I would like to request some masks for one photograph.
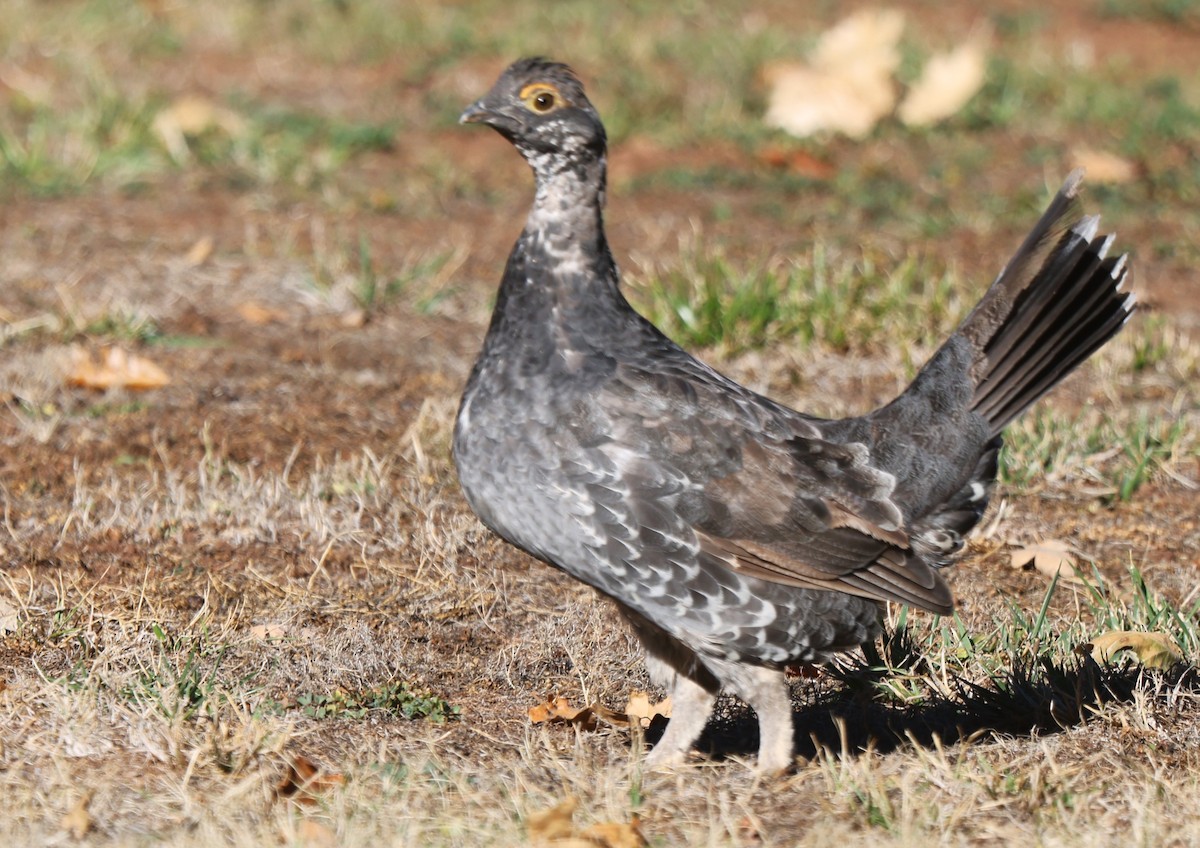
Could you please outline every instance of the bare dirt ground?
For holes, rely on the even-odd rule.
[[[734,704],[706,742],[719,756],[674,776],[640,775],[637,733],[530,724],[526,711],[551,693],[620,708],[630,690],[646,687],[635,645],[609,607],[581,586],[496,541],[471,516],[454,482],[447,445],[456,401],[485,327],[496,282],[528,200],[530,181],[516,155],[493,134],[408,121],[389,148],[353,157],[323,189],[237,184],[216,171],[187,166],[128,190],[103,183],[54,197],[9,189],[0,208],[0,498],[0,781],[6,802],[0,825],[19,844],[504,844],[523,841],[525,816],[576,794],[591,821],[639,819],[651,844],[788,845],[827,839],[1062,844],[1083,833],[1094,844],[1184,844],[1198,836],[1199,702],[1186,675],[1139,682],[1126,698],[1069,729],[976,720],[979,738],[942,745],[921,728],[958,738],[931,709],[874,713],[835,679],[797,682],[797,714],[810,763],[782,784],[760,782],[738,758],[754,750],[754,721]],[[946,140],[834,142],[821,155],[844,172],[880,170],[974,216],[934,236],[886,211],[829,215],[833,184],[764,196],[773,166],[740,145],[674,146],[632,134],[613,148],[609,236],[635,290],[689,238],[718,246],[729,258],[801,255],[814,240],[902,258],[910,251],[940,260],[978,292],[1033,220],[1043,184],[1063,176],[1066,162],[1031,170],[1027,150],[1042,140],[991,133],[977,173],[939,171]],[[1037,614],[1048,581],[1007,564],[1015,544],[1066,538],[1124,598],[1134,594],[1128,568],[1136,565],[1154,592],[1182,610],[1195,600],[1200,547],[1195,440],[1192,436],[1127,500],[1114,499],[1084,464],[1008,494],[1005,511],[952,574],[966,631],[989,634],[1011,607]],[[1133,340],[1123,341],[1048,401],[1061,415],[1099,415],[1124,404],[1169,411],[1193,431],[1200,300],[1195,221],[1144,215],[1132,200],[1106,219],[1134,255],[1144,320],[1163,321],[1176,358],[1132,376]],[[362,120],[387,120],[389,98],[408,116],[430,95],[467,101],[482,91],[503,60],[460,62],[423,87],[407,81],[405,62],[308,64],[276,46],[259,56],[203,40],[130,75],[172,95],[240,86],[261,98]],[[901,339],[849,342],[850,350],[799,352],[778,346],[718,363],[788,403],[833,414],[865,410],[902,386]],[[1137,78],[1191,74],[1200,39],[1194,25],[1091,15],[1054,3],[1038,19],[1046,43],[1086,42],[1094,53],[1120,49]],[[112,344],[148,357],[168,373],[170,384],[149,392],[69,386],[72,348],[92,352]],[[354,700],[392,683],[457,711],[447,722],[403,717],[394,700],[353,715]],[[1093,614],[1086,593],[1063,589],[1052,599],[1049,630],[1067,632]],[[289,801],[288,769],[299,757],[338,777],[301,803]],[[1023,192],[1035,199],[1027,214],[987,222],[975,198]],[[364,244],[372,275],[408,280],[396,296],[363,302]],[[724,171],[728,179],[696,186],[663,177],[680,169]],[[843,759],[834,714],[876,723],[877,739],[851,726]],[[909,14],[932,25],[942,14],[914,3]],[[1069,149],[1073,130],[1048,126],[1045,133]],[[1164,241],[1192,245],[1171,254],[1151,248]]]

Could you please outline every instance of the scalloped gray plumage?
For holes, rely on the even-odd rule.
[[[673,694],[673,718],[648,760],[659,767],[681,761],[706,725],[717,692],[731,690],[756,710],[760,726],[759,768],[785,769],[793,757],[793,728],[784,666],[821,659],[877,637],[882,602],[902,602],[943,614],[952,610],[952,596],[937,569],[951,562],[984,512],[994,483],[1001,430],[1119,330],[1134,309],[1124,256],[1106,257],[1113,237],[1097,237],[1098,220],[1076,212],[1081,174],[1073,174],[980,302],[898,398],[868,415],[840,420],[819,420],[749,391],[692,357],[631,308],[623,296],[603,228],[606,140],[601,120],[569,67],[537,58],[514,62],[460,120],[488,124],[510,140],[534,170],[537,191],[526,225],[507,261],[490,327],[464,393],[453,437],[454,456],[463,491],[479,518],[502,538],[612,597],[644,645],[651,677]]]

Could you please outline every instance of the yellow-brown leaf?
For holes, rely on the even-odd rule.
[[[892,76],[900,61],[899,41],[904,25],[903,13],[895,10],[865,9],[849,16],[823,34],[808,63],[780,63],[764,69],[763,75],[770,84],[766,122],[800,138],[821,132],[840,132],[855,138],[864,137],[894,106],[896,94]]]
[[[595,848],[642,848],[648,844],[640,831],[638,819],[634,817],[630,823],[608,822],[595,823],[579,834]]]
[[[287,635],[287,630],[283,625],[275,624],[259,624],[251,627],[250,632],[251,637],[260,641],[274,641],[282,639]]]
[[[214,239],[210,236],[204,236],[197,240],[187,252],[185,256],[185,260],[187,264],[194,267],[202,265],[212,254],[214,247]]]
[[[526,830],[531,843],[559,848],[643,848],[647,844],[640,831],[637,816],[630,823],[608,822],[598,822],[582,830],[576,828],[573,817],[579,803],[577,797],[569,796],[555,806],[529,815],[526,819]]]
[[[600,722],[616,727],[625,728],[636,722],[646,728],[657,715],[669,716],[670,707],[669,698],[659,704],[651,705],[645,692],[634,692],[624,711],[613,710],[598,702],[582,707],[574,707],[567,698],[559,696],[548,697],[546,701],[528,709],[529,720],[534,724],[564,722],[588,731],[595,730]]]
[[[151,124],[172,157],[178,162],[186,162],[190,157],[190,150],[187,142],[188,138],[199,136],[211,129],[219,129],[229,136],[236,137],[245,131],[245,122],[235,113],[221,107],[206,97],[195,95],[184,95],[158,113]]]
[[[339,844],[336,834],[331,828],[319,822],[309,819],[303,819],[297,827],[297,843],[305,848],[333,848]]]
[[[276,786],[276,796],[289,799],[301,804],[311,805],[316,803],[316,795],[340,787],[346,782],[344,776],[336,773],[323,773],[319,767],[304,755],[297,755],[292,758],[284,775]]]
[[[573,815],[578,806],[578,798],[570,795],[556,806],[527,815],[526,828],[530,840],[546,842],[570,837],[574,832]]]
[[[170,378],[162,368],[150,360],[115,347],[110,347],[102,351],[98,359],[94,358],[80,346],[71,348],[71,360],[66,377],[68,384],[96,390],[119,388],[137,391],[159,388],[169,384]]]
[[[898,109],[898,116],[907,126],[918,126],[934,124],[951,116],[963,108],[984,84],[987,58],[982,38],[978,37],[964,43],[950,52],[932,57]]]
[[[1169,635],[1160,632],[1110,631],[1097,637],[1082,648],[1087,650],[1098,663],[1111,663],[1117,655],[1126,650],[1131,650],[1141,665],[1150,668],[1168,668],[1183,659],[1173,639]]]
[[[1048,539],[1030,545],[1012,553],[1011,564],[1014,568],[1031,569],[1051,578],[1057,577],[1062,582],[1085,585],[1085,582],[1079,575],[1072,555],[1073,551],[1068,544],[1060,540]]]
[[[74,840],[82,840],[93,827],[93,821],[88,808],[91,800],[91,792],[83,794],[65,815],[61,821],[60,825]]]
[[[236,311],[243,320],[251,324],[259,326],[282,321],[287,317],[285,313],[277,309],[270,308],[253,301],[247,301],[237,306]]]
[[[536,724],[541,723],[566,722],[588,729],[595,729],[595,718],[592,707],[574,707],[567,698],[559,696],[551,696],[543,703],[529,709],[528,714],[531,721]]]
[[[671,700],[669,696],[660,702],[651,703],[647,692],[636,690],[631,693],[628,703],[625,707],[625,713],[631,723],[635,720],[644,727],[648,727],[656,717],[670,718],[671,712]]]

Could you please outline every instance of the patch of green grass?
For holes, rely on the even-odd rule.
[[[378,491],[380,481],[370,476],[361,476],[352,478],[336,479],[329,483],[328,487],[317,491],[316,496],[320,499],[329,502],[349,496],[372,496]]]
[[[130,3],[120,0],[82,0],[48,5],[31,0],[24,2],[8,0],[8,13],[24,25],[7,28],[9,40],[32,34],[44,43],[46,55],[65,55],[82,45],[100,46],[104,48],[124,51],[127,55],[141,59],[177,55],[183,40],[167,15],[155,14],[154,4]]]
[[[1186,95],[1178,77],[1172,76],[1159,77],[1133,85],[1118,83],[1112,76],[1125,69],[1116,68],[1108,73],[1083,75],[1064,88],[1059,111],[1071,123],[1094,130],[1116,131],[1119,152],[1138,158],[1145,158],[1149,152],[1168,143],[1190,144],[1200,126],[1200,108]]]
[[[153,99],[130,99],[119,92],[111,81],[96,79],[86,84],[75,103],[43,101],[0,112],[0,185],[6,193],[17,188],[36,196],[50,196],[72,192],[91,182],[102,180],[120,185],[134,183],[167,166],[167,160],[153,132],[151,123],[160,105]]]
[[[132,669],[108,669],[98,673],[88,661],[95,650],[90,629],[83,623],[72,619],[69,610],[63,610],[65,618],[55,614],[56,623],[49,635],[52,640],[75,642],[80,654],[75,666],[59,681],[75,692],[94,687],[113,693],[120,701],[137,706],[149,706],[167,720],[190,719],[210,708],[219,687],[218,673],[227,649],[209,643],[203,634],[172,635],[160,624],[152,622],[149,629],[154,641],[153,658],[146,659],[139,655],[131,656]]]
[[[394,143],[396,125],[355,122],[298,110],[266,107],[249,100],[237,98],[232,102],[233,109],[245,122],[241,132],[211,131],[194,140],[190,148],[198,163],[221,173],[236,184],[244,182],[254,185],[286,184],[307,188],[315,188],[355,157],[365,152],[390,150]]]
[[[1066,626],[1049,624],[1049,609],[1056,593],[1066,591],[1057,580],[1051,581],[1035,616],[1023,612],[1014,604],[1009,604],[1011,615],[1008,621],[998,620],[993,630],[976,641],[975,647],[982,652],[998,651],[1009,656],[1025,655],[1037,658],[1064,658],[1078,652],[1079,646],[1099,634],[1111,630],[1152,631],[1165,633],[1175,641],[1185,658],[1196,659],[1200,654],[1200,602],[1193,602],[1190,607],[1181,608],[1153,591],[1136,565],[1130,565],[1128,569],[1129,589],[1108,582],[1095,570],[1084,592],[1086,616],[1074,619]]]
[[[112,464],[117,467],[139,467],[149,469],[152,465],[150,457],[143,455],[137,455],[129,453],[120,453],[112,460]]]
[[[381,712],[394,716],[412,720],[424,719],[435,723],[440,723],[460,717],[461,709],[430,693],[414,693],[403,683],[391,683],[376,688],[355,692],[338,689],[328,693],[302,693],[295,698],[298,706],[307,717],[319,720],[331,718],[361,719],[373,712]]]
[[[1093,413],[1084,412],[1074,416],[1066,416],[1046,406],[1038,406],[1006,429],[1000,454],[998,479],[1003,485],[1023,490],[1045,482],[1050,475],[1065,474],[1077,469],[1085,459],[1108,449],[1104,428]]]
[[[64,342],[72,342],[84,340],[106,343],[114,342],[172,348],[203,348],[224,346],[226,342],[206,336],[194,336],[166,333],[153,316],[136,310],[122,309],[113,309],[86,319],[69,311],[61,316],[52,316],[27,333],[32,334],[45,334]]]
[[[140,344],[147,344],[159,341],[163,336],[157,322],[149,316],[132,312],[106,312],[100,316],[73,330],[70,336],[83,335],[107,341],[130,342]]]
[[[1098,5],[1101,14],[1110,17],[1136,19],[1164,22],[1172,24],[1195,24],[1200,22],[1200,3],[1195,0],[1102,0]]]
[[[729,2],[667,7],[642,0],[613,7],[587,2],[542,3],[487,0],[466,4],[397,4],[366,0],[347,4],[275,3],[244,15],[241,29],[245,38],[252,28],[282,33],[324,62],[374,62],[406,55],[405,81],[413,86],[438,77],[463,60],[494,56],[497,67],[520,56],[543,55],[571,62],[595,88],[612,139],[617,142],[634,133],[647,133],[668,142],[684,138],[735,137],[765,133],[756,116],[761,114],[756,76],[763,61],[793,52],[796,35],[748,17],[743,6]],[[422,100],[424,117],[442,126],[452,125],[463,104],[430,90]]]
[[[125,185],[156,174],[172,163],[154,143],[151,121],[167,96],[150,85],[148,94],[126,95],[110,81],[121,76],[123,59],[94,45],[138,44],[141,55],[187,50],[196,38],[225,45],[253,47],[266,38],[318,63],[366,65],[406,57],[398,73],[415,94],[393,108],[403,121],[447,128],[454,124],[463,103],[443,89],[446,71],[468,58],[495,57],[497,66],[520,55],[542,54],[572,61],[595,87],[614,143],[634,134],[648,134],[668,143],[710,138],[751,140],[771,134],[758,119],[762,111],[757,75],[764,61],[792,53],[794,39],[778,29],[753,21],[737,3],[671,9],[643,2],[612,8],[577,2],[554,4],[489,0],[468,4],[400,4],[364,0],[351,3],[235,3],[204,17],[180,8],[161,15],[122,14],[115,3],[63,3],[56,15],[38,15],[0,48],[19,57],[28,44],[51,38],[62,58],[54,74],[68,84],[44,101],[27,100],[25,118],[0,110],[0,128],[8,171],[30,191],[61,194],[105,175]],[[247,175],[263,181],[286,179],[306,186],[311,173],[335,168],[350,152],[390,145],[394,127],[346,122],[329,128],[310,115],[234,102],[254,126],[242,142],[230,144],[214,131],[196,139],[196,160],[209,165],[232,155]],[[103,81],[104,99],[79,87],[80,74]],[[110,114],[132,130],[114,136]],[[237,92],[221,91],[215,99],[227,100]],[[93,17],[103,25],[80,24],[80,19]]]
[[[460,292],[453,277],[466,256],[461,248],[415,252],[385,266],[377,259],[370,240],[364,232],[360,232],[356,244],[340,241],[333,249],[318,252],[311,260],[311,285],[322,297],[343,307],[353,306],[368,314],[379,312],[398,304],[424,315],[434,314]]]
[[[841,351],[869,352],[884,339],[888,345],[927,346],[939,341],[964,309],[953,274],[913,255],[885,269],[881,260],[866,253],[857,261],[832,257],[819,246],[807,258],[789,262],[767,261],[746,265],[735,263],[718,253],[686,253],[678,265],[653,272],[632,285],[649,317],[684,347],[715,347],[728,354],[778,343],[805,348],[816,345]]]
[[[158,623],[151,623],[151,631],[157,644],[154,661],[142,664],[134,680],[124,686],[118,694],[132,703],[150,703],[166,718],[191,718],[204,708],[218,686],[217,675],[226,649],[208,644],[202,635],[184,636],[169,635]]]
[[[852,790],[853,798],[860,809],[860,813],[867,826],[889,832],[895,828],[893,822],[895,814],[890,796],[886,791],[875,791],[875,786],[865,787],[859,786]]]
[[[86,408],[85,413],[89,418],[107,418],[113,416],[121,416],[137,414],[151,408],[149,403],[141,400],[132,400],[118,403],[103,402],[90,405]],[[122,464],[122,456],[118,456],[115,464]]]
[[[1029,110],[1038,109],[1053,97],[1053,81],[1044,74],[1028,70],[1025,58],[998,53],[989,57],[984,86],[952,120],[951,124],[963,130],[978,132],[984,130],[1017,126],[1028,117]]]
[[[745,168],[732,168],[725,165],[708,165],[700,167],[674,166],[669,164],[631,179],[625,186],[635,193],[666,190],[693,193],[698,193],[716,189],[751,190],[777,196],[794,196],[810,188],[817,182],[813,178],[784,171],[757,169],[752,162],[748,157]]]
[[[154,125],[156,117],[170,105],[164,96],[153,94],[129,95],[100,68],[93,68],[91,77],[73,85],[73,92],[0,110],[0,185],[7,191],[21,191],[37,196],[69,195],[95,183],[113,186],[129,191],[177,171],[182,167],[196,167],[220,176],[233,186],[291,185],[309,189],[321,184],[353,158],[365,152],[390,150],[396,130],[394,125],[350,121],[298,110],[266,107],[245,99],[234,100],[235,126],[215,126],[187,138],[187,162],[175,162]]]
[[[1177,340],[1173,331],[1162,316],[1152,315],[1147,318],[1132,332],[1128,331],[1132,350],[1132,360],[1131,365],[1134,372],[1150,371],[1167,361],[1175,350]]]
[[[414,257],[385,278],[380,275],[367,238],[360,233],[358,252],[358,273],[354,282],[352,294],[357,304],[367,312],[374,312],[398,301],[408,301],[420,314],[431,314],[441,302],[455,293],[455,289],[448,285],[448,278],[457,264],[456,251],[445,250]]]
[[[229,342],[222,339],[202,336],[179,334],[163,334],[153,338],[147,343],[160,347],[175,349],[209,349],[220,348],[228,346]]]
[[[1109,473],[1109,478],[1115,486],[1114,500],[1128,502],[1140,486],[1149,480],[1157,470],[1173,458],[1187,430],[1187,425],[1184,419],[1172,416],[1152,416],[1142,410],[1132,421],[1123,426],[1110,423],[1114,443],[1122,452],[1121,459]]]
[[[52,610],[48,618],[46,630],[44,635],[47,641],[53,644],[72,644],[83,652],[85,656],[90,652],[91,646],[90,632],[86,613],[78,606],[59,605]]]
[[[992,55],[983,89],[944,127],[977,131],[1002,127],[1041,138],[1045,122],[1052,117],[1063,122],[1071,129],[1095,140],[1090,143],[1117,152],[1149,162],[1148,154],[1168,143],[1190,144],[1200,123],[1200,107],[1177,76],[1166,75],[1150,79],[1132,79],[1125,60],[1120,56],[1104,56],[1098,65],[1049,64],[1043,56],[1030,55],[1027,47],[1015,47]]]
[[[364,310],[373,311],[379,306],[380,302],[393,296],[398,288],[392,280],[381,284],[375,268],[369,241],[364,233],[359,233],[358,249],[359,271],[353,294],[355,299]]]
[[[1003,484],[1021,490],[1070,478],[1087,480],[1097,487],[1097,493],[1109,500],[1125,502],[1162,467],[1175,458],[1188,432],[1185,418],[1169,413],[1152,414],[1142,410],[1133,415],[1119,418],[1098,415],[1089,409],[1072,417],[1040,406],[1008,428],[1000,457],[999,479]]]

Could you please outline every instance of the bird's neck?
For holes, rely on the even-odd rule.
[[[525,230],[526,234],[543,240],[549,250],[560,254],[577,247],[585,251],[604,247],[605,241],[602,216],[606,189],[606,159],[602,155],[597,157],[533,162],[536,178],[536,192]]]
[[[605,240],[602,213],[605,162],[601,159],[547,173],[537,169],[537,192],[526,226],[510,256],[498,296],[487,344],[502,343],[507,346],[505,361],[509,367],[531,372],[562,367],[566,360],[562,352],[591,350],[595,345],[590,341],[594,335],[609,337],[627,331],[632,312],[619,289],[618,272]]]
[[[601,157],[556,162],[556,167],[535,167],[537,178],[536,194],[519,247],[524,254],[527,284],[558,311],[576,308],[601,309],[622,297],[618,291],[618,274],[607,244],[603,222],[605,183],[605,160]]]

